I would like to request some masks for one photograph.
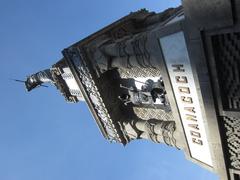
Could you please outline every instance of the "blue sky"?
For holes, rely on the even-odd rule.
[[[23,79],[28,75],[42,69],[49,67],[61,58],[61,50],[66,47],[133,11],[143,8],[158,12],[168,7],[173,7],[180,4],[180,0],[175,1],[159,0],[123,0],[119,1],[109,0],[70,0],[66,1],[46,0],[37,1],[33,0],[0,0],[0,74],[1,80],[0,107],[0,180],[93,180],[97,179],[104,180],[138,180],[159,179],[212,180],[217,179],[216,175],[186,160],[182,151],[176,150],[165,145],[157,144],[146,141],[133,141],[125,147],[107,142],[101,135],[85,104],[69,104],[65,102],[63,97],[58,93],[54,87],[46,88],[39,88],[29,93],[25,91],[23,84],[12,82],[8,78],[16,78]]]

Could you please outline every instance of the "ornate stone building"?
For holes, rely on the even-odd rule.
[[[25,83],[28,91],[44,83],[49,82],[55,85],[68,102],[86,101],[102,134],[107,140],[125,145],[135,139],[146,139],[158,143],[164,143],[175,148],[183,150],[186,154],[186,158],[216,173],[223,179],[239,180],[240,172],[240,27],[240,5],[239,1],[218,0],[210,1],[184,0],[183,6],[168,9],[160,13],[149,12],[144,9],[131,13],[110,25],[63,50],[63,58],[49,69],[39,72],[28,77]]]

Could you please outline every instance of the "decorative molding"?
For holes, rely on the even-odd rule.
[[[222,102],[224,111],[225,110],[231,110],[233,111],[240,110],[240,32],[237,32],[233,33],[229,33],[216,35],[212,37],[213,48],[215,57],[216,69],[218,73],[219,82]]]
[[[223,116],[222,119],[224,121],[224,125],[226,133],[226,138],[228,149],[230,163],[233,168],[240,170],[240,120],[239,118]]]
[[[165,110],[154,108],[137,107],[133,107],[133,110],[137,117],[143,119],[143,120],[156,119],[160,119],[164,121],[170,121],[174,119],[171,111],[167,112],[163,111]]]
[[[78,71],[80,79],[89,98],[94,108],[106,131],[108,136],[108,139],[112,142],[118,142],[123,143],[121,139],[109,114],[102,99],[98,89],[88,68],[86,64],[83,60],[81,52],[79,52],[79,50],[75,48],[71,48],[71,50],[68,50],[69,54],[71,57],[71,59]]]
[[[118,71],[122,79],[123,78],[130,78],[147,77],[160,77],[161,75],[161,73],[159,69],[155,68],[146,68],[132,67],[134,68],[127,69],[123,69],[119,68]]]
[[[63,73],[60,71],[60,67],[56,68],[58,67],[53,66],[51,69],[51,73],[54,80],[54,83],[59,90],[62,95],[63,96],[64,96],[66,101],[71,103],[75,103],[79,101],[78,100],[76,96],[71,95],[71,94],[68,88],[67,87],[66,83],[62,77],[61,74]]]

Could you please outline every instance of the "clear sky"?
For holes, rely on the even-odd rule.
[[[168,7],[174,7],[180,4],[180,0],[93,0],[70,0],[66,1],[56,0],[0,0],[0,76],[1,80],[0,107],[0,180],[131,180],[159,180],[172,179],[195,180],[215,180],[217,176],[185,159],[183,152],[167,146],[142,140],[132,142],[125,147],[117,144],[107,142],[101,135],[85,103],[73,104],[68,104],[54,87],[46,88],[39,88],[29,93],[25,91],[23,84],[12,82],[10,78],[24,79],[27,75],[49,67],[61,58],[61,50],[68,46],[131,12],[143,8],[158,12]]]

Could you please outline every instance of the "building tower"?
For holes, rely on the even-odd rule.
[[[149,12],[144,9],[131,13],[99,31],[63,50],[63,58],[50,68],[28,76],[25,84],[28,92],[43,83],[52,83],[58,89],[68,102],[75,102],[84,101],[88,106],[102,134],[107,140],[125,145],[133,140],[146,139],[156,143],[163,143],[184,151],[188,159],[218,174],[221,178],[234,180],[239,179],[240,173],[240,27],[240,3],[236,1],[221,0],[210,1],[184,0],[183,6],[168,9],[160,13]]]

